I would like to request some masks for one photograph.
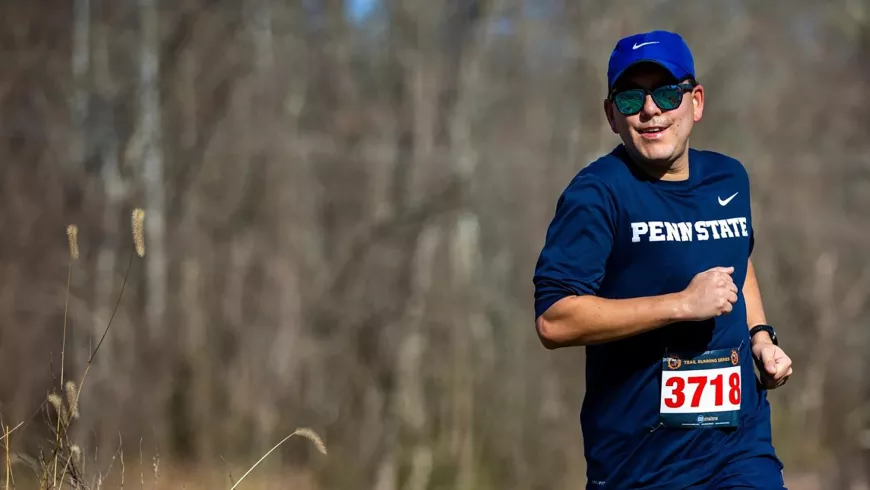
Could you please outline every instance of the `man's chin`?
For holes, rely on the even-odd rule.
[[[651,148],[642,145],[629,150],[629,152],[639,165],[645,168],[647,172],[657,176],[665,174],[669,171],[674,161],[673,152],[667,151],[662,147],[656,148]]]

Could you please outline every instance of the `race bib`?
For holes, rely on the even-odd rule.
[[[685,358],[671,353],[662,359],[662,383],[660,405],[660,421],[665,427],[684,428],[713,427],[739,427],[742,383],[738,349],[720,349]]]

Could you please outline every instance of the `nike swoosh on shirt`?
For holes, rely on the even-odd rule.
[[[723,200],[722,198],[717,196],[718,202],[721,206],[725,206],[730,203],[730,201],[740,192],[735,192],[734,194],[727,198]]]

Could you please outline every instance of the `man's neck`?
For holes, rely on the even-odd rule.
[[[656,179],[666,181],[683,181],[689,179],[690,173],[688,151],[686,151],[673,162],[663,161],[648,161],[641,158],[637,155],[630,155],[633,161],[643,172]]]
[[[672,181],[679,181],[688,180],[690,171],[688,161],[688,156],[684,153],[677,161],[673,162],[661,176],[661,180]]]

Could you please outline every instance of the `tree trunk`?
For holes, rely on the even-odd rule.
[[[104,197],[101,221],[102,237],[96,259],[96,274],[94,286],[94,322],[91,336],[93,349],[105,330],[120,292],[123,270],[118,269],[118,250],[126,250],[129,254],[133,247],[128,234],[119,229],[123,202],[127,192],[127,187],[121,176],[118,158],[119,142],[114,115],[115,91],[111,70],[111,41],[104,23],[95,28],[96,40],[94,62],[95,108],[94,112],[100,162],[100,174]],[[102,382],[111,379],[118,371],[132,373],[133,360],[117,350],[130,345],[132,338],[127,329],[114,328],[100,348],[99,361],[95,361],[93,386],[100,386],[103,394],[97,393],[97,399],[114,398],[111,386]],[[115,385],[134,383],[129,380],[116,380]],[[104,441],[111,441],[115,434],[106,434]],[[102,7],[97,5],[97,12],[102,13]]]
[[[86,122],[88,114],[90,86],[89,80],[90,66],[90,24],[91,15],[90,0],[76,0],[74,4],[72,63],[72,72],[74,88],[71,104],[73,135],[70,151],[71,159],[68,163],[72,172],[82,172],[85,168],[87,149],[89,145],[90,137]],[[74,365],[81,370],[89,356],[86,340],[78,337],[73,330],[68,335],[70,348],[67,352],[73,352]]]
[[[74,5],[72,61],[73,81],[74,86],[72,101],[72,123],[74,134],[71,151],[72,157],[71,164],[72,170],[77,172],[83,169],[89,143],[86,122],[88,114],[89,98],[89,91],[90,51],[91,11],[90,0],[75,0]]]
[[[139,128],[143,151],[141,165],[145,196],[146,215],[145,222],[147,294],[146,318],[151,339],[155,341],[162,338],[165,328],[164,324],[167,305],[167,268],[168,260],[165,243],[165,215],[164,160],[161,115],[161,101],[159,85],[160,47],[159,21],[156,0],[139,0],[140,27],[139,78]]]

